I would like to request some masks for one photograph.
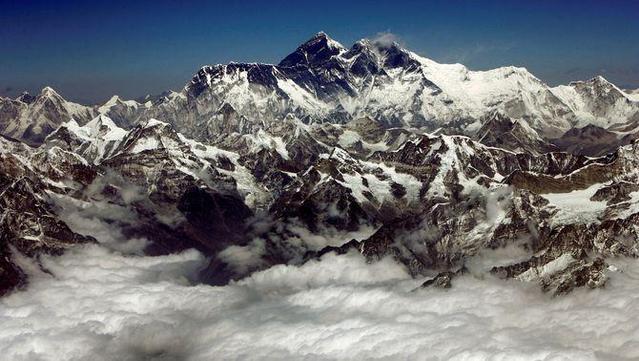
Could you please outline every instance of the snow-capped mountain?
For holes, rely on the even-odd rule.
[[[243,63],[222,64],[202,67],[180,92],[166,92],[156,97],[147,96],[139,101],[126,101],[115,96],[101,106],[89,108],[63,101],[56,93],[52,106],[43,111],[35,98],[25,95],[16,100],[2,99],[1,104],[3,134],[37,143],[60,124],[72,118],[82,125],[95,115],[104,114],[126,129],[149,119],[163,119],[185,135],[201,141],[209,141],[219,135],[222,125],[240,134],[249,134],[291,116],[306,124],[322,123],[343,124],[356,119],[370,118],[385,128],[418,128],[424,131],[467,135],[479,140],[492,141],[485,131],[496,124],[486,122],[498,114],[517,127],[517,139],[504,142],[503,147],[513,146],[512,150],[526,149],[539,153],[554,149],[550,143],[571,129],[594,125],[615,132],[620,144],[627,144],[639,131],[639,103],[634,95],[626,93],[601,77],[551,88],[522,67],[506,67],[485,71],[473,71],[460,64],[441,64],[411,52],[398,44],[364,39],[347,48],[320,31],[277,64]],[[530,140],[532,144],[521,144],[522,140]],[[49,88],[45,93],[55,93]],[[613,146],[604,151],[614,151]]]
[[[588,125],[594,125],[606,128],[622,126],[639,113],[639,104],[632,95],[627,94],[601,76],[598,76],[587,81],[573,82],[566,86],[558,86],[552,90],[563,102],[569,106],[577,118],[576,126],[581,127]]]
[[[122,100],[119,96],[115,95],[96,109],[98,113],[107,116],[116,124],[125,128],[130,128],[135,124],[134,122],[152,105],[152,101],[148,100],[142,104],[134,100]]]
[[[48,147],[54,146],[64,148],[80,155],[91,163],[96,164],[109,157],[115,150],[122,140],[127,131],[119,127],[109,118],[103,115],[100,115],[81,127],[74,119],[64,123],[47,137],[43,146]]]
[[[36,144],[41,143],[48,134],[54,130],[62,123],[74,119],[80,122],[86,122],[95,116],[95,112],[92,108],[66,101],[56,91],[49,87],[44,87],[38,96],[32,96],[27,93],[23,94],[16,99],[0,98],[0,132],[4,135]]]
[[[474,72],[459,64],[440,64],[412,53],[397,44],[360,40],[349,49],[320,32],[276,65],[235,63],[202,67],[181,92],[170,92],[138,102],[114,97],[101,106],[87,107],[67,102],[49,88],[34,98],[27,94],[0,102],[4,133],[18,140],[0,137],[0,290],[0,294],[28,283],[24,260],[61,252],[80,243],[102,242],[105,234],[117,241],[118,251],[162,255],[195,247],[211,261],[197,276],[198,281],[220,285],[277,264],[302,264],[331,252],[358,252],[371,262],[389,257],[404,266],[414,277],[430,277],[424,286],[449,287],[457,275],[468,272],[532,282],[557,295],[579,287],[601,287],[607,282],[612,256],[639,257],[639,172],[639,143],[633,139],[639,122],[633,97],[601,78],[552,89],[522,68],[509,67]],[[482,251],[515,248],[519,257],[503,257],[471,270],[467,267]]]
[[[307,123],[318,122],[341,123],[369,116],[387,127],[418,127],[431,131],[438,129],[449,132],[473,135],[482,127],[484,119],[496,111],[509,118],[526,123],[526,128],[538,133],[528,137],[557,138],[571,128],[588,124],[611,126],[625,123],[636,114],[639,107],[635,101],[601,78],[564,87],[551,88],[523,68],[507,67],[486,71],[472,71],[460,64],[441,64],[413,53],[398,45],[362,40],[347,49],[323,33],[318,33],[281,61],[278,65],[233,63],[226,65],[206,66],[199,71],[178,97],[155,108],[149,114],[169,121],[186,134],[201,138],[200,130],[213,117],[222,112],[234,111],[238,117],[259,123],[272,122],[292,114]]]
[[[38,96],[33,96],[26,92],[15,99],[0,98],[0,133],[6,136],[25,141],[31,144],[41,144],[47,135],[54,131],[62,124],[72,120],[78,124],[83,125],[99,114],[108,116],[113,122],[126,128],[132,127],[140,116],[151,106],[151,102],[142,103],[132,100],[123,100],[116,95],[100,106],[86,106],[68,101],[50,87],[44,87]]]

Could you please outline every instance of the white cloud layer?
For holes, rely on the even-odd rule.
[[[187,280],[207,261],[196,251],[155,258],[123,255],[96,245],[73,249],[62,257],[44,259],[44,265],[54,274],[35,273],[28,289],[0,300],[0,359],[16,361],[65,360],[220,360],[344,359],[493,360],[613,360],[639,359],[639,262],[620,260],[622,272],[614,274],[608,287],[602,290],[579,290],[567,296],[554,298],[541,293],[535,285],[466,276],[458,279],[451,290],[429,289],[411,292],[422,281],[411,279],[400,265],[388,260],[369,265],[358,254],[330,255],[302,266],[277,266],[225,287],[193,286]]]

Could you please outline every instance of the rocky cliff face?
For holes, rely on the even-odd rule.
[[[40,162],[35,150],[21,143],[0,137],[0,275],[2,275],[0,283],[0,296],[16,287],[24,285],[27,281],[25,273],[16,262],[23,257],[37,258],[42,253],[59,254],[72,245],[96,241],[90,236],[84,236],[73,232],[56,214],[48,193],[52,189],[58,189],[58,183],[53,180],[59,174],[51,174],[52,178],[46,176],[53,169],[41,165],[52,165],[47,162]],[[56,156],[59,171],[68,170],[68,180],[89,181],[95,175],[73,154]]]

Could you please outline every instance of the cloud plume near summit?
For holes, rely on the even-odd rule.
[[[381,47],[387,47],[395,43],[402,45],[401,39],[398,35],[393,33],[389,31],[385,31],[383,32],[379,32],[374,36],[370,39],[372,43],[376,44]]]

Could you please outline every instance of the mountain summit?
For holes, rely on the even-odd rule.
[[[301,45],[292,53],[283,59],[278,65],[282,67],[293,67],[299,65],[318,66],[335,56],[347,50],[343,46],[331,38],[324,32],[320,32]]]
[[[211,123],[217,121],[220,109],[232,109],[236,117],[249,126],[244,129],[275,123],[291,116],[306,124],[319,123],[343,123],[362,118],[372,118],[384,128],[402,127],[491,139],[477,134],[484,127],[484,121],[496,112],[519,125],[520,139],[535,139],[536,145],[524,148],[541,152],[552,148],[548,143],[574,128],[594,125],[617,132],[620,143],[626,142],[639,132],[639,103],[634,96],[629,95],[600,77],[584,82],[574,82],[567,86],[550,87],[523,68],[504,67],[486,71],[473,71],[460,64],[442,64],[420,56],[394,42],[363,39],[347,48],[320,31],[277,64],[235,63],[206,66],[200,69],[182,90],[144,104],[128,101],[111,100],[100,107],[87,107],[63,101],[52,89],[45,89],[39,97],[52,99],[44,112],[34,108],[38,102],[26,97],[17,100],[1,99],[0,129],[5,135],[38,143],[59,124],[72,118],[81,124],[97,114],[108,114],[119,126],[130,127],[149,118],[165,119],[181,132],[205,142],[220,125]]]
[[[496,111],[523,124],[532,132],[527,138],[555,139],[575,126],[594,123],[610,126],[628,121],[639,111],[638,102],[631,101],[623,109],[607,100],[602,106],[581,107],[584,91],[575,83],[568,86],[569,90],[549,87],[523,68],[505,67],[487,71],[473,71],[459,64],[441,64],[418,55],[394,43],[362,39],[348,49],[322,32],[307,40],[277,65],[235,63],[203,67],[185,89],[184,95],[158,105],[149,112],[153,117],[166,119],[183,132],[202,140],[206,137],[202,127],[192,128],[192,124],[205,124],[225,104],[230,104],[240,116],[257,123],[275,122],[291,114],[306,123],[324,122],[341,123],[368,116],[386,127],[415,127],[430,131],[436,130],[472,136],[483,126],[482,120]],[[611,113],[619,116],[611,120]],[[177,116],[187,113],[187,117]]]

